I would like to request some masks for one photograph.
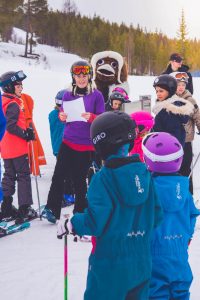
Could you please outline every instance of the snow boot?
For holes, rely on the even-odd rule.
[[[49,208],[45,207],[43,211],[42,212],[42,217],[46,219],[51,223],[55,224],[56,222],[56,218],[54,214],[53,213]]]
[[[38,215],[36,211],[29,205],[23,205],[19,207],[17,216],[15,220],[15,224],[21,224],[27,221],[29,221],[34,219],[38,217]]]
[[[13,205],[12,204],[13,200],[12,196],[4,196],[3,199],[3,201],[1,205],[1,216],[2,220],[8,221],[12,220],[16,218],[18,212],[17,208]]]

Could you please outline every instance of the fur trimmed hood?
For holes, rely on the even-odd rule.
[[[170,112],[174,114],[184,115],[188,115],[188,116],[192,114],[194,108],[192,104],[188,101],[175,95],[175,96],[172,97],[167,99],[167,100],[156,102],[156,103],[152,110],[155,115],[156,115],[163,109],[164,109],[168,112]]]

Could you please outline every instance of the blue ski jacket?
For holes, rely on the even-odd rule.
[[[97,237],[95,253],[90,255],[89,262],[89,268],[87,282],[87,286],[84,297],[85,300],[106,300],[110,299],[121,300],[126,299],[127,292],[150,278],[151,274],[151,265],[150,240],[153,228],[159,224],[162,218],[162,210],[153,190],[151,176],[144,163],[140,162],[138,154],[130,157],[118,158],[114,158],[106,162],[105,166],[92,178],[87,195],[88,201],[88,208],[82,213],[76,213],[71,220],[75,232],[79,235],[92,235]]]
[[[153,260],[151,284],[150,285],[150,299],[175,299],[177,291],[178,291],[180,299],[189,299],[189,288],[192,281],[192,273],[188,261],[188,244],[193,235],[196,219],[200,213],[194,204],[193,198],[189,191],[189,181],[188,177],[184,177],[177,174],[171,174],[167,175],[159,174],[153,174],[153,182],[156,194],[161,203],[164,214],[164,218],[162,224],[155,229],[154,232],[151,244],[151,249]]]

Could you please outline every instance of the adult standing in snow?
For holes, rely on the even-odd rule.
[[[187,101],[192,104],[193,108],[192,112],[189,117],[189,121],[187,122],[185,126],[186,136],[184,148],[184,154],[182,164],[180,169],[180,173],[184,176],[189,176],[191,170],[192,158],[193,158],[192,141],[194,140],[195,130],[195,125],[197,128],[199,133],[197,134],[200,134],[200,113],[199,108],[195,99],[193,98],[191,93],[186,88],[188,81],[189,78],[186,72],[174,72],[170,74],[170,75],[174,77],[177,81],[177,89],[176,94]],[[190,191],[193,195],[193,187],[192,176],[190,176]]]
[[[4,218],[11,217],[16,218],[15,222],[20,223],[25,220],[30,219],[36,216],[36,213],[31,206],[33,202],[32,199],[32,194],[30,172],[28,157],[28,142],[34,140],[34,133],[32,128],[27,128],[26,125],[23,102],[21,98],[20,99],[22,88],[22,82],[27,76],[21,71],[16,72],[10,71],[1,75],[0,80],[0,86],[4,92],[2,96],[2,105],[4,114],[6,118],[6,129],[5,134],[0,144],[1,150],[1,155],[4,161],[4,167],[5,171],[3,175],[2,183],[3,195],[3,201],[1,206],[2,216]],[[15,191],[15,183],[17,180],[18,202],[19,207],[18,211],[12,204]]]
[[[177,87],[177,83],[175,79],[171,75],[165,74],[157,77],[154,82],[153,85],[156,91],[157,99],[155,104],[152,110],[155,115],[155,124],[152,130],[159,132],[167,132],[171,134],[176,137],[184,147],[186,134],[184,126],[188,121],[189,117],[193,110],[193,105],[187,101],[182,98],[175,95]]]
[[[180,54],[176,53],[172,53],[170,56],[169,61],[169,65],[168,63],[167,69],[161,74],[169,74],[173,72],[186,72],[188,76],[187,91],[188,89],[190,93],[193,94],[193,85],[192,76],[190,72],[189,73],[189,68],[188,66],[183,64],[183,59]]]
[[[43,212],[43,216],[47,218],[50,222],[55,223],[60,217],[61,206],[63,195],[65,178],[72,179],[75,195],[75,204],[73,213],[82,212],[87,206],[86,193],[87,189],[86,180],[88,170],[91,163],[94,150],[90,137],[90,126],[96,116],[104,112],[104,99],[102,94],[94,86],[92,80],[92,66],[86,61],[78,61],[73,64],[71,68],[72,81],[71,90],[67,90],[63,97],[63,102],[62,109],[65,110],[65,103],[77,106],[81,103],[85,110],[78,118],[78,120],[70,121],[70,114],[73,114],[73,111],[64,111],[59,114],[61,121],[66,122],[64,130],[63,140],[59,151],[50,189],[46,206]]]
[[[6,121],[2,108],[2,102],[1,91],[0,94],[0,141],[2,140],[5,130],[6,125]],[[1,162],[0,165],[0,203],[1,201],[3,196],[2,192],[1,181]],[[1,215],[0,217],[1,219]]]

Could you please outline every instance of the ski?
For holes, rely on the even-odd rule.
[[[29,222],[25,222],[21,224],[15,225],[17,224],[8,225],[8,223],[6,222],[1,222],[0,225],[0,238],[22,231],[29,228],[30,227],[30,223]]]

